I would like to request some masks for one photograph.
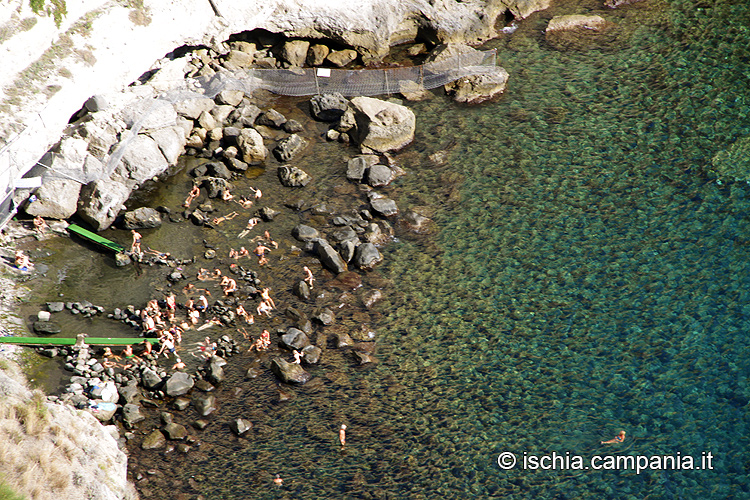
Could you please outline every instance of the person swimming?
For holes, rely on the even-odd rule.
[[[600,444],[613,444],[620,443],[624,442],[626,436],[626,432],[622,429],[615,438],[605,441],[601,441]]]

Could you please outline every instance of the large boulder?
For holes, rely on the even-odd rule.
[[[305,187],[311,180],[311,176],[299,168],[294,166],[281,166],[278,170],[278,176],[281,184],[287,187]]]
[[[360,147],[382,153],[400,149],[413,141],[416,122],[414,113],[407,107],[397,104],[369,97],[355,97],[350,102],[350,106],[347,111],[355,125],[356,139]],[[342,116],[342,120],[348,119]]]
[[[354,259],[354,264],[359,268],[368,270],[372,268],[383,260],[383,256],[382,255],[374,244],[367,242],[368,243],[363,243],[358,246],[355,252]]]
[[[312,115],[315,119],[323,121],[328,121],[332,122],[338,120],[347,110],[349,102],[341,93],[332,93],[313,96],[310,101]]]
[[[156,142],[150,137],[139,133],[128,145],[122,157],[122,164],[129,178],[141,183],[154,177],[166,171],[169,165]]]
[[[161,217],[158,211],[149,207],[141,207],[125,213],[123,219],[123,225],[127,230],[147,228],[155,228],[162,225]]]
[[[482,66],[482,73],[464,76],[448,83],[444,87],[447,94],[452,97],[454,101],[463,103],[476,104],[491,99],[504,92],[509,76],[506,70],[501,67],[493,66]],[[449,70],[455,66],[480,66],[485,58],[485,54],[464,43],[447,43],[434,48],[425,61],[439,69],[442,64],[446,64],[445,70]]]
[[[603,41],[602,36],[608,33],[613,24],[598,15],[562,15],[553,17],[549,22],[545,31],[545,40],[552,47],[558,50],[583,50],[600,46]]]
[[[311,344],[311,343],[307,335],[302,331],[293,327],[288,328],[286,333],[281,336],[281,340],[283,345],[290,349],[300,351]]]
[[[268,151],[263,142],[263,138],[258,131],[252,128],[243,128],[237,138],[237,145],[242,155],[242,160],[246,163],[253,165],[264,162],[268,154]]]
[[[281,54],[282,58],[292,66],[300,67],[304,65],[310,45],[309,41],[299,40],[290,40],[285,42],[282,48]]]
[[[177,126],[173,126],[154,130],[149,133],[150,137],[155,141],[159,149],[169,164],[173,165],[177,163],[179,156],[183,153],[186,142],[186,136],[183,130]]]
[[[165,384],[165,391],[169,397],[173,397],[180,396],[188,393],[194,387],[194,381],[192,376],[187,373],[178,371],[170,375]]]
[[[445,85],[445,89],[449,96],[456,102],[470,104],[477,104],[492,99],[501,94],[505,91],[509,77],[508,71],[501,67],[490,67],[489,71],[480,74],[464,77]]]
[[[109,227],[115,219],[130,195],[135,182],[118,179],[110,179],[104,178],[88,184],[81,188],[78,204],[78,215],[96,230],[103,230]]]
[[[313,377],[298,364],[288,362],[280,358],[274,358],[271,363],[271,370],[282,382],[301,385],[309,381]]]
[[[276,158],[280,161],[288,161],[304,149],[307,145],[307,141],[297,134],[293,134],[288,137],[279,141],[273,151]]]
[[[33,199],[26,208],[26,212],[30,215],[35,216],[41,216],[46,218],[65,219],[73,215],[76,211],[78,207],[77,203],[81,189],[81,185],[78,181],[63,179],[47,179],[40,188],[36,191]]]
[[[316,239],[314,248],[319,257],[322,264],[330,270],[338,274],[348,270],[346,262],[338,252],[324,239]]]

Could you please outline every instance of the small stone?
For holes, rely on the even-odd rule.
[[[239,418],[239,419],[232,420],[229,424],[231,430],[238,436],[242,435],[252,428],[252,423],[244,419]]]

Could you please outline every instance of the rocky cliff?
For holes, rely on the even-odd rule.
[[[4,62],[0,80],[0,180],[0,187],[6,186],[36,163],[49,148],[58,141],[70,117],[93,95],[112,92],[130,84],[146,73],[161,67],[166,55],[185,45],[214,47],[232,34],[259,28],[293,37],[330,40],[357,51],[365,63],[380,60],[393,45],[418,39],[435,43],[464,41],[477,42],[493,37],[509,17],[521,18],[548,6],[550,0],[418,0],[398,1],[378,0],[332,1],[310,0],[270,0],[262,2],[235,2],[228,0],[82,0],[75,2],[35,0],[36,12],[31,8],[29,0],[12,0],[0,6],[0,60]]]
[[[127,483],[127,456],[118,448],[116,427],[112,426],[104,427],[91,413],[75,410],[72,406],[49,403],[43,394],[28,389],[18,367],[10,361],[0,359],[0,451],[0,484],[26,498],[65,500],[91,499],[102,500],[135,499],[137,495],[131,484]]]

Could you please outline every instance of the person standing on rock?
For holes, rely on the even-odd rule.
[[[142,235],[135,230],[131,230],[133,240],[131,247],[131,253],[139,256],[140,257],[142,253],[141,249],[141,245]]]
[[[305,276],[304,280],[308,285],[311,290],[313,287],[313,283],[315,280],[311,270],[306,266],[304,266],[303,269]]]

